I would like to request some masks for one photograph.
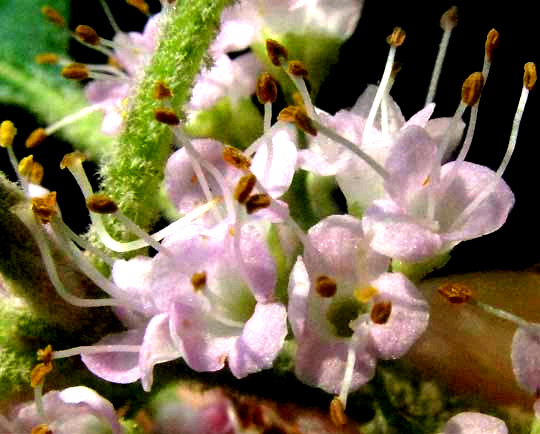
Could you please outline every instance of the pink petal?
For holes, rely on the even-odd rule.
[[[446,425],[442,434],[508,434],[508,430],[504,422],[495,417],[474,412],[463,412],[451,418]]]
[[[308,310],[308,298],[311,285],[307,270],[304,264],[302,257],[298,256],[297,260],[290,275],[289,280],[288,292],[289,296],[289,302],[288,307],[289,319],[294,335],[299,336],[303,334],[306,325]]]
[[[531,394],[536,394],[540,389],[540,328],[536,324],[534,328],[527,329],[523,327],[518,328],[514,335],[512,343],[512,350],[511,354],[513,370],[519,385]]]

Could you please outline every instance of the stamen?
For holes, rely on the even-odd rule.
[[[26,179],[31,183],[36,184],[41,184],[44,174],[44,170],[43,166],[39,163],[33,160],[33,155],[29,155],[21,160],[18,166],[19,174]]]
[[[457,26],[458,20],[457,6],[453,6],[443,14],[441,18],[440,25],[444,32],[439,47],[439,49],[434,67],[425,104],[426,105],[433,102],[436,93],[438,82],[442,69],[452,31]]]
[[[354,297],[360,302],[363,303],[367,303],[377,294],[378,290],[371,286],[367,286],[369,287],[364,287],[355,289],[354,293]]]
[[[354,335],[350,340],[347,355],[346,365],[343,380],[338,398],[341,404],[343,413],[346,407],[347,399],[352,379],[354,368],[356,362],[355,339]]]
[[[337,284],[335,280],[326,275],[318,276],[315,282],[315,290],[321,297],[325,298],[329,298],[334,296],[337,291]]]
[[[486,59],[490,64],[493,58],[494,52],[499,46],[499,32],[495,29],[491,29],[488,33],[486,40],[485,47],[485,53]]]
[[[203,289],[206,285],[207,279],[207,275],[205,271],[201,271],[203,272],[198,272],[193,274],[191,277],[191,282],[193,286],[195,291],[199,291]]]
[[[41,197],[32,198],[31,202],[32,206],[32,211],[34,214],[41,222],[43,224],[49,223],[52,217],[57,213],[56,200],[56,192],[51,192],[46,195]]]
[[[292,60],[288,62],[288,64],[287,71],[291,74],[297,77],[301,77],[305,79],[308,77],[308,71],[306,66],[302,61],[298,60]]]
[[[53,434],[53,431],[49,429],[48,425],[46,424],[40,424],[40,425],[33,427],[30,434]]]
[[[223,151],[223,158],[226,163],[230,164],[235,167],[242,170],[249,170],[251,163],[251,159],[243,154],[240,150],[234,147],[225,144]]]
[[[83,346],[75,347],[70,349],[58,351],[54,351],[53,355],[53,359],[57,359],[71,357],[76,355],[89,354],[96,354],[113,352],[117,352],[138,353],[141,347],[140,345],[93,345],[89,346]]]
[[[305,111],[301,108],[297,106],[288,106],[282,110],[278,115],[278,120],[290,123],[294,123],[297,127],[311,135],[316,136],[317,134],[317,130],[314,125],[316,122],[309,118]]]
[[[173,110],[165,107],[160,107],[155,109],[154,110],[154,116],[157,121],[165,124],[171,126],[175,126],[180,124],[180,119]]]
[[[245,203],[248,199],[257,181],[256,177],[252,173],[248,173],[240,178],[237,184],[233,193],[233,197],[241,204]]]
[[[35,61],[37,64],[57,64],[59,60],[59,56],[57,54],[53,53],[42,53],[37,55],[36,54]]]
[[[277,83],[273,77],[269,73],[265,72],[259,76],[256,86],[256,95],[260,103],[264,104],[268,102],[273,103],[277,100]]]
[[[155,82],[154,89],[154,93],[153,95],[155,100],[163,100],[171,97],[172,95],[172,91],[163,81],[159,80]]]
[[[17,130],[12,121],[6,120],[0,124],[0,146],[7,148],[12,147],[13,141],[17,133]]]
[[[42,134],[45,136],[38,142],[32,146],[26,145],[27,147],[31,147],[36,146],[43,141],[46,137],[51,135],[58,130],[65,126],[75,122],[93,113],[102,109],[102,106],[99,104],[93,104],[82,109],[63,118],[52,124],[45,129],[41,129],[40,135]],[[41,138],[38,136],[36,137],[39,139]],[[30,140],[30,138],[26,141]]]
[[[50,362],[44,363],[39,363],[32,369],[31,374],[31,379],[30,383],[32,388],[35,388],[43,384],[46,375],[50,373],[53,369],[53,363],[49,361]]]
[[[78,25],[75,30],[75,35],[79,37],[82,41],[88,44],[96,46],[100,44],[101,39],[95,30],[91,27],[87,25]]]
[[[107,196],[103,194],[94,194],[87,199],[86,204],[89,210],[101,214],[113,214],[118,211],[118,207],[114,201]]]
[[[149,14],[149,7],[145,0],[126,0],[126,2],[130,5],[134,7],[144,14],[148,16]]]
[[[64,17],[55,9],[50,6],[46,5],[41,8],[41,11],[45,16],[49,22],[60,27],[65,27],[66,23]]]
[[[389,301],[379,302],[374,304],[371,310],[370,314],[370,318],[373,323],[380,325],[385,324],[388,320],[391,314],[392,310],[392,303]]]
[[[276,66],[281,66],[282,61],[288,61],[288,50],[282,44],[275,40],[271,39],[266,39],[266,48],[267,54],[272,64]]]
[[[340,399],[336,395],[332,400],[330,404],[330,418],[334,425],[338,428],[344,426],[347,422],[347,417],[345,413],[343,405]]]
[[[45,363],[48,363],[52,361],[52,357],[53,353],[52,347],[49,343],[49,345],[43,349],[38,349],[37,353],[37,357],[38,361],[41,361]]]
[[[437,289],[438,293],[448,300],[447,301],[453,304],[462,304],[468,302],[471,298],[473,294],[472,290],[469,286],[464,283],[450,283],[441,286]]]
[[[48,136],[45,129],[41,128],[37,128],[29,135],[25,142],[26,149],[27,148],[33,148],[37,146],[43,142]]]
[[[74,80],[79,81],[89,78],[90,72],[87,66],[83,64],[79,63],[73,63],[63,67],[61,71],[61,75],[65,78]]]
[[[481,93],[483,89],[484,83],[484,75],[480,72],[475,72],[470,75],[464,82],[462,86],[462,102],[468,106],[474,106],[479,101]]]
[[[113,16],[105,0],[100,0],[100,3],[106,15],[109,22],[115,33],[120,34],[118,33],[122,33]]]
[[[252,214],[262,209],[269,207],[271,204],[271,198],[268,194],[262,193],[257,193],[259,194],[254,194],[250,196],[247,200],[245,204],[247,213]]]

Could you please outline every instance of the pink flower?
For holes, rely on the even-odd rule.
[[[508,429],[503,421],[495,417],[475,412],[463,412],[452,417],[445,426],[444,431],[440,434],[508,434]]]

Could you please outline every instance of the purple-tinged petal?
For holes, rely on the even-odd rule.
[[[439,252],[443,246],[441,236],[432,230],[420,224],[413,218],[404,213],[392,200],[377,200],[367,210],[362,220],[364,230],[372,248],[378,252],[389,257],[410,262],[416,262],[431,258]]]
[[[436,118],[428,121],[425,127],[426,131],[436,143],[442,143],[443,141],[447,141],[447,146],[442,159],[443,162],[448,160],[453,152],[460,143],[466,125],[462,119],[457,120],[454,118],[444,118]],[[455,127],[449,128],[452,122],[454,122]]]
[[[306,325],[308,311],[309,293],[311,284],[307,270],[303,261],[302,256],[299,255],[290,275],[288,288],[289,302],[288,306],[289,320],[293,332],[295,336],[301,336],[304,332]]]
[[[406,128],[413,125],[423,128],[425,128],[432,115],[435,108],[435,103],[430,103],[418,112],[413,115],[403,126],[402,129]]]
[[[125,260],[116,260],[112,269],[112,278],[117,287],[123,290],[124,294],[122,294],[123,298],[130,303],[124,307],[134,309],[150,316],[157,313],[154,307],[153,295],[151,289],[151,275],[154,265],[154,263],[151,258],[143,256],[138,256],[127,261]]]
[[[451,418],[445,426],[442,434],[508,434],[508,429],[503,421],[495,417],[475,412],[463,412]]]
[[[387,322],[383,324],[370,323],[369,333],[373,341],[379,357],[383,359],[394,359],[403,356],[423,333],[426,329],[429,321],[429,305],[415,286],[401,273],[386,273],[370,283],[378,291],[373,300],[375,303],[391,301],[391,312]]]
[[[245,324],[241,335],[230,352],[228,359],[229,368],[235,377],[242,378],[252,373],[265,369],[270,368],[282,347],[287,333],[286,311],[285,306],[280,303],[257,303],[254,313],[251,317]]]
[[[145,328],[134,330],[129,330],[125,332],[107,335],[95,345],[111,345],[110,352],[97,353],[93,354],[82,354],[81,358],[83,362],[90,371],[99,377],[111,382],[124,384],[133,382],[141,378],[142,373],[139,367],[139,352],[114,352],[114,345],[138,345],[142,344]]]
[[[141,382],[144,390],[148,392],[151,388],[153,381],[153,368],[155,364],[161,363],[177,359],[182,356],[181,348],[177,347],[171,336],[169,322],[169,313],[164,313],[153,317],[148,324],[139,354],[139,366],[142,373]]]
[[[540,389],[540,326],[535,325],[528,329],[523,327],[518,328],[514,335],[512,343],[512,350],[511,354],[513,370],[518,383],[525,390],[532,394],[536,394]]]

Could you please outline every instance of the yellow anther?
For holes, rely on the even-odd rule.
[[[282,59],[286,61],[288,60],[288,50],[282,44],[275,40],[271,39],[266,39],[266,46],[267,54],[272,64],[276,66],[280,66],[282,62]]]
[[[362,303],[366,303],[370,301],[377,293],[378,291],[376,288],[371,286],[367,286],[367,287],[358,288],[354,291],[354,295],[356,299]]]
[[[256,177],[252,173],[248,173],[240,178],[235,188],[233,195],[236,200],[241,204],[245,203],[248,199],[256,183]]]
[[[206,284],[207,280],[207,275],[205,271],[201,271],[203,272],[198,272],[194,273],[191,277],[191,282],[195,291],[199,291],[203,289]]]
[[[89,78],[89,70],[87,66],[83,64],[77,63],[73,63],[68,65],[67,65],[62,69],[61,74],[65,78],[79,81]]]
[[[76,164],[80,164],[86,160],[86,155],[79,151],[74,151],[74,152],[66,154],[63,158],[60,164],[60,167],[62,170],[66,168],[72,167]]]
[[[29,181],[34,184],[41,184],[44,174],[44,170],[43,166],[39,163],[33,160],[33,155],[28,156],[23,158],[19,163],[18,167],[18,171],[21,176],[25,178]]]
[[[482,72],[475,72],[470,75],[464,82],[462,88],[462,102],[468,106],[473,106],[477,103],[480,98],[483,89],[484,83],[484,78]]]
[[[41,8],[41,12],[44,14],[48,21],[58,26],[63,27],[64,27],[66,23],[64,17],[55,9],[50,6],[46,5]]]
[[[30,434],[53,434],[53,431],[49,429],[48,425],[46,424],[40,424],[40,425],[33,427]]]
[[[82,41],[91,45],[99,45],[101,40],[99,36],[95,30],[91,27],[87,25],[78,25],[75,30],[75,33]]]
[[[230,164],[239,169],[246,170],[250,168],[251,164],[251,159],[247,157],[238,149],[234,147],[226,145],[223,151],[223,158],[226,163]]]
[[[47,374],[49,374],[53,369],[53,365],[52,361],[47,363],[39,363],[32,369],[30,383],[32,388],[38,387],[38,386],[42,385]]]
[[[450,283],[441,286],[437,289],[438,293],[448,300],[451,304],[461,304],[466,302],[472,297],[473,293],[472,289],[467,285],[463,283]]]
[[[37,55],[36,54],[35,61],[36,63],[41,64],[57,64],[59,59],[58,55],[54,53],[42,53]]]
[[[495,50],[498,48],[499,44],[499,33],[496,29],[491,29],[488,33],[486,40],[485,47],[485,51],[487,58],[489,62],[492,62],[493,55]]]
[[[267,194],[261,193],[259,194],[254,194],[249,197],[245,204],[247,213],[252,214],[262,209],[269,207],[271,204],[271,197]]]
[[[288,62],[288,72],[295,76],[300,76],[304,78],[307,78],[308,74],[308,70],[306,66],[302,61],[298,60],[292,60]]]
[[[525,64],[524,69],[524,85],[528,90],[532,90],[534,88],[537,78],[537,74],[535,65],[533,62],[529,62]]]
[[[340,427],[344,426],[347,422],[347,417],[345,413],[343,405],[340,399],[336,396],[331,401],[329,411],[331,420],[336,427]]]
[[[27,148],[33,148],[37,146],[43,142],[48,136],[43,128],[37,128],[29,135],[25,142],[26,149]]]
[[[158,108],[154,109],[154,118],[159,122],[167,125],[174,126],[180,124],[180,119],[172,109],[167,108],[163,107]]]
[[[56,204],[56,192],[51,192],[44,196],[40,197],[32,198],[32,210],[35,216],[38,217],[43,224],[50,222],[51,218],[55,215],[57,211]]]
[[[52,347],[49,343],[49,345],[43,349],[38,349],[37,353],[37,357],[38,361],[45,363],[51,362],[52,360],[53,352]]]
[[[268,102],[274,103],[277,98],[277,84],[275,80],[269,73],[265,72],[259,78],[257,82],[256,89],[256,94],[258,99],[261,104]]]
[[[91,211],[100,214],[112,214],[118,211],[118,207],[116,203],[112,199],[107,196],[103,194],[94,194],[89,197],[86,202],[87,208]]]
[[[398,47],[402,45],[403,44],[406,37],[406,32],[400,27],[395,27],[392,33],[392,34],[387,37],[387,43],[392,46],[394,47]]]
[[[392,309],[392,303],[389,301],[379,302],[374,304],[371,310],[370,315],[371,321],[376,324],[380,325],[385,324],[388,320],[390,316]]]
[[[296,126],[311,135],[316,136],[317,134],[317,130],[313,125],[311,120],[303,108],[296,106],[288,106],[281,111],[278,115],[278,120],[285,122],[292,123],[296,124]]]
[[[155,83],[154,87],[154,91],[153,95],[154,99],[159,100],[161,100],[169,98],[172,96],[172,91],[163,81],[159,80]]]
[[[335,280],[330,277],[325,275],[320,275],[322,276],[318,276],[315,282],[315,290],[317,294],[324,298],[329,298],[334,296],[337,291],[337,284]]]
[[[145,0],[126,0],[127,3],[132,6],[136,8],[141,12],[146,15],[150,14],[149,13],[149,7]]]
[[[17,130],[12,121],[8,120],[4,120],[0,125],[0,146],[5,147],[3,148],[11,147],[14,139],[17,133]]]
[[[441,18],[440,23],[441,28],[445,31],[451,31],[457,26],[458,22],[458,8],[455,6],[453,6],[445,12],[444,12]]]

